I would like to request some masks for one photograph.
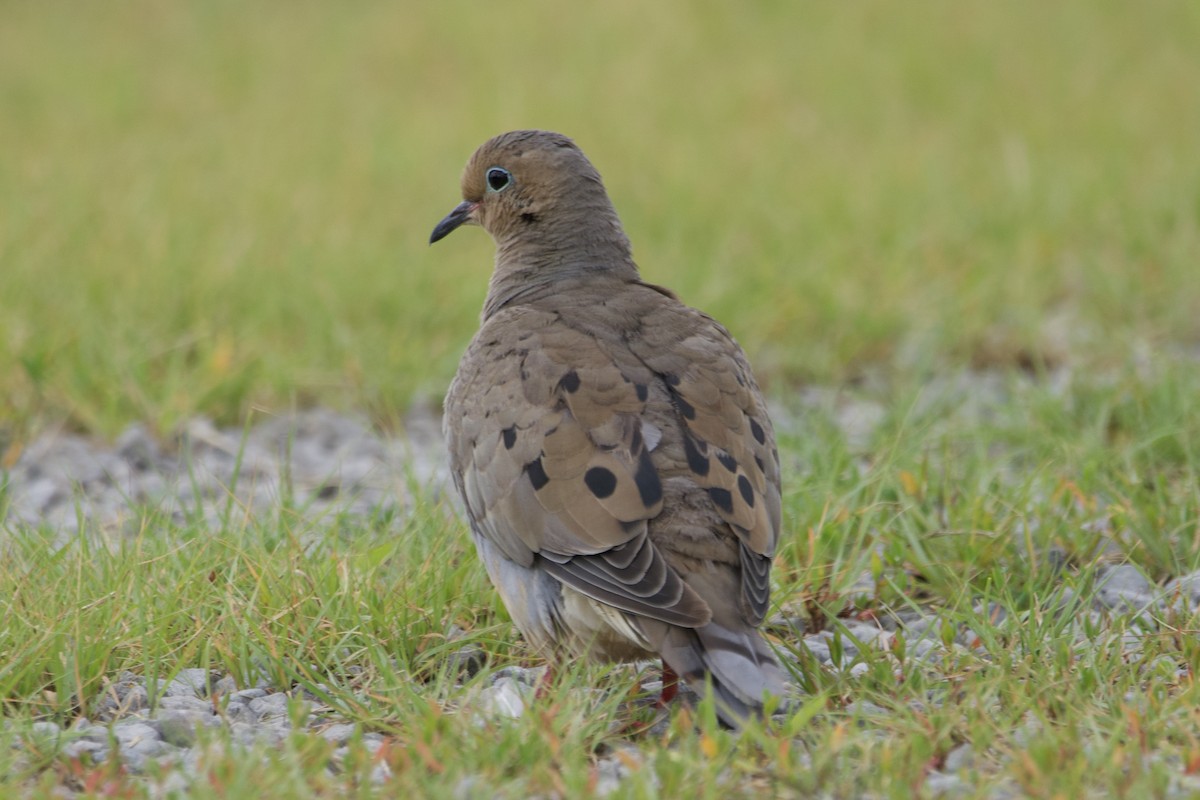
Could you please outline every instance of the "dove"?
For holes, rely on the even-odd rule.
[[[461,178],[462,202],[433,228],[431,245],[465,225],[481,226],[495,242],[495,262],[478,330],[463,356],[444,402],[443,423],[454,483],[462,500],[476,548],[492,583],[524,639],[553,664],[582,657],[610,663],[662,659],[664,705],[674,697],[679,678],[700,692],[712,692],[720,721],[735,729],[762,712],[765,697],[784,692],[782,669],[759,630],[770,604],[770,572],[781,529],[780,464],[770,417],[746,356],[731,334],[713,318],[682,303],[670,289],[642,281],[623,227],[596,169],[571,139],[554,132],[521,129],[484,142],[471,157]]]

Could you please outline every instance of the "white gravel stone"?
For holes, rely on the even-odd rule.
[[[141,740],[127,747],[122,746],[120,750],[121,761],[132,771],[136,773],[144,772],[152,762],[158,762],[167,757],[176,755],[180,750],[161,740]]]
[[[847,704],[844,708],[844,712],[850,715],[873,716],[888,715],[889,711],[881,706],[866,700],[858,700]]]
[[[111,735],[108,728],[100,725],[89,725],[86,729],[82,729],[83,731],[81,740],[89,741],[107,746],[108,742],[110,741]]]
[[[595,795],[602,797],[607,796],[620,788],[620,784],[629,774],[629,769],[617,758],[600,759],[596,764],[596,781],[594,791]]]
[[[50,721],[34,721],[30,727],[30,736],[43,740],[53,740],[58,738],[63,733],[59,725]]]
[[[518,682],[511,678],[502,678],[491,685],[480,689],[477,695],[470,704],[481,721],[499,718],[516,719],[523,715],[526,707]]]
[[[392,771],[389,765],[386,761],[379,761],[373,768],[370,777],[372,784],[377,785],[381,785],[388,781],[392,776]]]
[[[830,650],[823,640],[807,638],[799,642],[806,650],[822,664],[829,664],[833,661]]]
[[[932,797],[954,797],[965,796],[973,793],[973,787],[956,774],[947,774],[943,772],[932,772],[926,777],[924,785],[925,794]]]
[[[164,697],[158,702],[158,708],[168,710],[177,710],[213,714],[213,706],[212,701],[192,696],[173,695]]]
[[[112,734],[122,748],[136,746],[145,741],[156,741],[160,739],[159,733],[153,726],[143,722],[131,720],[115,723],[112,728]]]
[[[1160,598],[1160,602],[1188,614],[1194,613],[1200,609],[1200,571],[1196,571],[1171,580],[1164,586]]]
[[[168,697],[202,697],[208,695],[209,672],[203,669],[190,668],[182,670],[179,674],[164,687],[164,694]]]
[[[231,740],[239,744],[248,746],[254,744],[257,739],[257,729],[253,724],[241,721],[234,721],[229,724],[229,731]]]
[[[906,658],[921,660],[925,659],[932,655],[940,652],[942,648],[941,643],[927,638],[922,638],[914,641],[906,641],[905,646]]]
[[[249,709],[248,705],[239,701],[230,701],[225,706],[222,713],[230,720],[238,720],[252,724],[257,719],[257,715]]]
[[[1129,611],[1140,612],[1154,603],[1155,594],[1150,583],[1137,567],[1131,564],[1122,564],[1108,568],[1101,576],[1096,595],[1097,605],[1117,611]]]
[[[163,710],[156,717],[154,722],[158,729],[162,739],[170,744],[181,747],[189,747],[196,742],[197,731],[203,728],[216,728],[222,725],[220,718],[208,712],[203,712],[179,710]]]
[[[345,723],[337,723],[323,728],[319,731],[319,735],[326,740],[334,744],[343,744],[351,739],[357,730],[357,726]]]
[[[367,733],[362,736],[363,746],[370,752],[374,754],[383,746],[385,740],[382,734],[376,733]]]
[[[949,773],[955,773],[972,767],[975,762],[975,753],[973,747],[969,744],[962,744],[949,752],[944,759],[943,767],[943,771]]]
[[[226,675],[213,684],[213,694],[219,696],[225,696],[233,694],[239,690],[235,679],[230,675]]]
[[[65,745],[62,750],[63,757],[69,760],[74,759],[81,759],[86,756],[97,762],[105,760],[108,754],[108,747],[104,744],[86,739],[79,739]]]
[[[281,717],[286,719],[288,715],[288,706],[290,698],[285,693],[275,693],[252,699],[249,704],[250,710],[255,713],[260,720],[264,720]]]

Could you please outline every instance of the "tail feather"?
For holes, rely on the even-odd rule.
[[[649,640],[659,643],[658,650],[664,661],[695,689],[702,692],[708,684],[716,702],[718,715],[722,722],[732,728],[738,728],[752,717],[762,715],[764,696],[781,696],[785,690],[783,674],[766,641],[756,629],[748,627],[732,630],[714,622],[697,628],[684,628],[660,623],[658,631],[647,631]]]

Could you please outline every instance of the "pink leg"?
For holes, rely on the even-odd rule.
[[[554,669],[553,665],[548,665],[545,671],[537,683],[534,696],[536,700],[543,700],[550,695],[555,678]]]
[[[658,699],[656,705],[662,708],[666,708],[669,704],[677,696],[679,678],[672,668],[664,661],[662,668],[662,688]]]

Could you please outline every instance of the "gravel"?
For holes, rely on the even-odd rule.
[[[113,445],[75,434],[46,434],[28,444],[8,475],[6,523],[11,526],[36,526],[56,532],[59,544],[73,539],[82,520],[110,536],[137,533],[141,509],[152,508],[179,523],[198,520],[217,527],[230,506],[229,490],[232,486],[239,514],[273,514],[286,503],[315,520],[330,516],[330,511],[364,515],[391,510],[402,512],[411,507],[410,485],[424,486],[437,497],[451,484],[440,436],[440,423],[429,410],[416,410],[406,420],[404,436],[382,437],[361,417],[316,410],[268,419],[244,432],[241,428],[219,429],[203,417],[188,422],[169,442],[161,443],[140,423],[129,427]]]
[[[71,434],[45,435],[30,443],[8,474],[6,517],[0,521],[0,531],[32,526],[54,531],[63,543],[75,537],[81,518],[103,536],[118,537],[135,532],[140,508],[151,507],[180,522],[201,519],[216,526],[227,511],[231,486],[241,509],[272,515],[285,503],[316,520],[335,516],[332,512],[368,515],[383,509],[404,513],[412,506],[411,486],[436,494],[446,493],[449,481],[436,415],[420,409],[406,420],[404,436],[381,436],[361,417],[319,410],[268,419],[248,429],[219,429],[206,419],[193,420],[168,442],[157,441],[144,426],[133,425],[113,444]],[[345,757],[348,743],[356,738],[374,752],[385,740],[337,716],[312,695],[294,686],[273,686],[264,678],[255,686],[238,686],[233,677],[191,667],[149,689],[145,677],[126,672],[114,676],[92,711],[94,720],[80,719],[66,729],[47,721],[33,723],[26,737],[39,743],[56,742],[63,756],[101,761],[116,757],[135,774],[156,765],[194,766],[205,735],[221,731],[233,746],[272,745],[301,732],[335,744],[335,759]],[[904,635],[904,668],[916,668],[969,654],[987,659],[986,648],[973,631],[961,626],[947,647],[937,615],[908,609],[874,621],[838,620],[838,630],[806,633],[801,613],[789,614],[788,607],[768,624],[793,646],[782,655],[857,675],[869,671],[863,650],[896,655],[896,636]],[[1200,608],[1200,572],[1180,576],[1159,587],[1129,563],[1104,567],[1090,608],[1066,590],[1045,611],[1072,615],[1072,634],[1081,642],[1107,617],[1117,614],[1151,615],[1167,609],[1190,612]],[[482,723],[527,715],[540,671],[507,666],[463,698],[462,705]],[[972,789],[963,776],[971,770],[977,755],[966,744],[950,752],[926,783],[930,796],[958,796]],[[884,415],[870,403],[849,402],[833,416],[853,444],[865,443]],[[598,755],[596,793],[602,795],[617,789],[639,752]],[[487,668],[483,653],[470,645],[450,654],[451,668],[466,680]],[[890,712],[861,700],[845,710],[860,719]],[[1141,648],[1140,635],[1126,632],[1122,645],[1131,653]],[[1002,608],[975,610],[1007,625]],[[390,774],[382,761],[372,779],[384,782]],[[823,394],[812,399],[814,405],[837,403],[836,397]],[[865,594],[876,581],[866,574],[859,581]],[[464,778],[463,791],[470,795],[470,778]],[[648,677],[644,688],[654,690],[656,683]]]

